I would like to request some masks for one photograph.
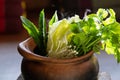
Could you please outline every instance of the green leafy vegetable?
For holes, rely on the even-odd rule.
[[[80,56],[85,54],[91,50],[96,51],[94,52],[98,52],[102,49],[104,50],[109,54],[113,54],[119,63],[120,61],[120,31],[119,33],[120,29],[120,23],[117,22],[115,16],[115,11],[114,13],[113,9],[104,9],[100,8],[97,12],[96,14],[90,14],[84,17],[85,18],[77,22],[74,22],[70,23],[70,25],[71,31],[75,34],[68,38],[71,38],[69,39],[68,39],[69,45],[73,46],[71,48],[77,51],[77,56]]]
[[[63,52],[67,46],[67,36],[69,33],[68,32],[70,31],[69,26],[69,24],[67,20],[65,19],[64,19],[60,21],[59,22],[52,25],[49,30],[48,41],[47,49],[48,53],[48,56],[57,58],[60,57],[62,56],[59,54],[63,53]]]
[[[51,20],[49,21],[48,28],[46,26],[44,11],[43,9],[40,14],[39,19],[38,30],[36,27],[33,23],[24,17],[21,16],[22,23],[24,27],[33,38],[39,48],[39,49],[43,50],[40,52],[46,52],[47,54],[47,56],[57,58],[71,58],[81,56],[86,54],[90,51],[92,50],[95,52],[99,52],[100,50],[104,50],[108,53],[106,54],[110,54],[114,55],[118,62],[120,62],[120,23],[116,21],[116,18],[115,13],[113,9],[105,9],[101,8],[95,13],[94,13],[87,15],[82,19],[80,19],[78,15],[76,15],[67,19],[58,20],[57,11],[54,14]]]
[[[21,20],[24,27],[28,32],[31,37],[33,38],[39,49],[41,53],[45,53],[41,55],[46,55],[47,40],[47,32],[45,18],[44,14],[44,10],[43,9],[40,13],[39,20],[39,29],[29,20],[26,18],[22,16],[21,15]]]
[[[38,22],[39,30],[39,36],[40,34],[39,39],[42,41],[40,42],[41,48],[43,48],[43,52],[46,52],[47,44],[47,29],[46,25],[45,16],[44,10],[42,10],[39,16],[39,24]],[[42,46],[42,44],[43,44],[43,45]]]
[[[28,32],[30,35],[31,36],[32,36],[35,41],[38,45],[39,47],[41,44],[39,46],[40,41],[41,42],[39,38],[39,33],[38,35],[39,32],[35,25],[30,21],[26,18],[22,16],[20,17],[22,21],[22,23],[24,27]]]

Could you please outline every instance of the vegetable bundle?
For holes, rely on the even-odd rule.
[[[96,13],[94,13],[87,15],[82,19],[80,19],[78,15],[76,15],[67,19],[68,18],[61,19],[63,20],[58,20],[57,13],[56,11],[52,18],[49,22],[48,25],[48,29],[46,26],[44,11],[43,9],[40,13],[38,28],[29,20],[26,18],[22,16],[21,17],[22,23],[25,29],[27,30],[31,37],[32,37],[39,48],[41,52],[40,55],[44,52],[46,56],[52,57],[55,58],[62,58],[60,59],[68,58],[72,58],[84,55],[88,53],[90,51],[99,52],[100,50],[104,50],[109,54],[113,54],[119,63],[120,61],[120,23],[116,21],[115,13],[113,9],[104,9],[100,8]]]

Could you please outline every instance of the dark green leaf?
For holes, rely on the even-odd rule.
[[[39,25],[38,23],[39,29],[39,38],[41,41],[42,39],[41,44],[43,44],[43,48],[46,49],[47,45],[47,31],[45,19],[45,14],[43,9],[40,13],[39,18]]]

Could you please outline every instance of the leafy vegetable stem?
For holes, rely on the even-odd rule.
[[[100,41],[101,38],[100,37],[96,39],[91,43],[86,47],[89,48]]]

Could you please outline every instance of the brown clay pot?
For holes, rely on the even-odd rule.
[[[34,48],[35,50],[36,45],[33,40],[34,39],[30,38],[24,41],[19,44],[18,49],[19,52],[23,57],[21,68],[22,74],[25,80],[97,80],[97,76],[99,71],[99,67],[97,59],[93,54],[93,51],[92,51],[85,55],[84,56],[71,59],[56,59],[48,57],[38,55],[34,53]]]

